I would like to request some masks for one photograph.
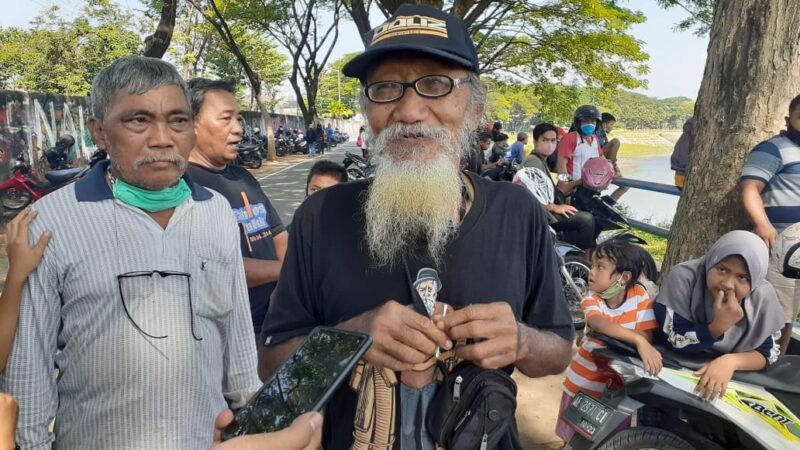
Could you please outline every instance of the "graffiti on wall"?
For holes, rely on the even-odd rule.
[[[96,147],[91,138],[87,122],[91,112],[88,97],[75,97],[62,95],[0,90],[0,180],[6,180],[11,174],[11,170],[19,156],[23,156],[32,166],[40,177],[49,169],[43,152],[55,145],[58,140],[66,135],[71,135],[76,142],[69,150],[69,163],[74,166],[86,165]],[[285,115],[271,115],[273,130],[281,126],[285,128],[305,128],[301,117]],[[266,132],[259,112],[243,111],[241,115],[250,128],[258,128]],[[337,122],[337,125],[354,136],[359,125],[354,122]]]
[[[53,147],[57,140],[68,134],[74,138],[75,143],[69,150],[69,160],[76,164],[85,163],[95,149],[86,122],[89,116],[88,97],[73,97],[51,94],[29,93],[13,91],[0,91],[0,177],[4,179],[8,177],[17,157],[22,156],[40,173],[47,169],[43,155],[48,148]]]

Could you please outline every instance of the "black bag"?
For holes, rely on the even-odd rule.
[[[439,362],[438,366],[443,375],[443,380],[429,406],[426,417],[427,429],[435,442],[448,450],[484,450],[493,449],[505,435],[514,418],[516,404],[517,386],[508,373],[501,369],[490,370],[481,368],[470,362],[466,361],[459,364],[448,374],[444,363]]]

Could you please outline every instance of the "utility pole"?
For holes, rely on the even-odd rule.
[[[336,70],[337,78],[338,98],[339,103],[341,103],[341,83],[340,76],[341,74],[339,70]]]

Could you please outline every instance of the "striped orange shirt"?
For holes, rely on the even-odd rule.
[[[614,309],[609,308],[604,300],[598,295],[591,292],[582,299],[581,306],[587,320],[590,316],[598,315],[627,329],[643,331],[657,329],[658,325],[652,307],[652,302],[642,285],[637,284],[627,291],[627,298],[618,308]],[[579,390],[595,397],[599,397],[605,389],[608,381],[607,377],[599,373],[593,357],[593,350],[606,347],[603,342],[586,336],[583,340],[567,371],[567,376],[563,384],[563,391],[573,397]]]

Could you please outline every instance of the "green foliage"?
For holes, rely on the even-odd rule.
[[[350,53],[335,61],[329,64],[326,70],[322,72],[319,82],[319,90],[317,98],[317,107],[320,115],[327,118],[338,117],[348,118],[353,116],[359,109],[359,98],[361,90],[361,84],[357,79],[346,77],[341,74],[342,67],[359,53]],[[338,100],[341,93],[341,102]]]
[[[692,116],[694,108],[694,101],[684,97],[678,97],[663,99],[655,99],[636,93],[622,91],[613,95],[610,102],[602,102],[599,106],[602,111],[612,113],[617,119],[620,127],[635,129],[658,128],[680,128],[687,118]]]
[[[694,101],[684,97],[657,99],[624,90],[601,93],[590,88],[579,88],[554,84],[543,91],[536,85],[524,85],[503,83],[495,80],[488,80],[489,92],[486,113],[487,120],[504,122],[509,130],[519,130],[530,129],[533,125],[543,122],[549,122],[564,126],[569,126],[576,108],[583,104],[596,104],[602,112],[609,112],[615,116],[619,127],[633,129],[678,129],[693,113]]]
[[[657,0],[657,3],[664,8],[681,8],[691,15],[674,26],[676,30],[683,31],[694,29],[694,34],[702,37],[708,35],[713,18],[713,11],[716,0]]]
[[[87,0],[78,17],[71,21],[61,20],[58,6],[52,6],[43,10],[34,20],[30,29],[10,28],[0,29],[0,78],[0,88],[18,88],[30,91],[46,92],[70,95],[87,95],[93,79],[101,69],[123,55],[140,52],[142,45],[131,14],[122,11],[119,6],[109,0]]]

